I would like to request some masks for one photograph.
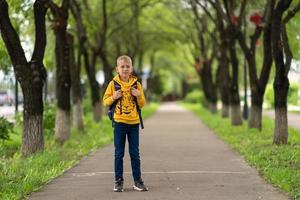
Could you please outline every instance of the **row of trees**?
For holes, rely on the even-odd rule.
[[[1,35],[13,67],[17,81],[20,83],[24,97],[22,153],[25,156],[44,149],[43,127],[43,91],[48,71],[55,70],[56,84],[56,98],[57,106],[55,128],[55,138],[58,143],[62,144],[70,137],[71,121],[71,107],[74,114],[74,123],[80,131],[84,130],[82,102],[82,94],[81,79],[86,76],[89,83],[94,120],[100,122],[102,110],[101,93],[113,76],[115,60],[118,55],[125,53],[130,55],[137,65],[136,72],[141,72],[144,61],[146,56],[150,58],[150,64],[154,65],[155,58],[158,48],[168,48],[167,44],[172,42],[172,34],[165,38],[156,36],[166,32],[157,27],[153,27],[145,18],[144,10],[158,4],[158,0],[142,0],[112,1],[63,0],[59,1],[50,0],[22,1],[12,1],[0,0],[0,25]],[[96,73],[100,67],[103,71],[105,80],[101,88],[96,78]],[[23,27],[25,23],[34,24],[34,28]],[[1,63],[6,62],[5,55],[1,59]],[[155,75],[150,77],[149,83],[154,82],[150,79],[155,79]],[[34,15],[29,13],[32,5]],[[152,43],[153,38],[158,38],[156,43]],[[156,8],[162,10],[163,3]],[[85,73],[80,69],[83,64]],[[149,72],[153,75],[153,66]],[[26,54],[31,53],[31,58]],[[20,10],[26,10],[25,14]],[[24,46],[24,40],[28,41]]]
[[[195,67],[201,79],[204,93],[212,111],[216,112],[217,94],[217,89],[219,91],[222,103],[222,117],[229,117],[228,107],[230,107],[231,113],[232,125],[238,125],[242,124],[242,118],[240,105],[238,73],[241,65],[239,61],[245,59],[247,63],[251,94],[251,102],[250,117],[248,121],[249,127],[261,130],[262,122],[262,111],[263,99],[266,87],[269,80],[272,64],[276,67],[273,85],[275,93],[275,126],[273,144],[286,144],[288,140],[287,111],[287,97],[289,86],[288,74],[293,57],[289,42],[286,25],[296,14],[300,8],[299,2],[293,4],[291,0],[275,0],[257,1],[256,5],[251,4],[251,2],[246,0],[230,0],[226,1],[212,0],[203,1],[197,0],[188,0],[189,9],[193,11],[194,27],[196,27],[193,38],[193,55],[195,62]],[[218,63],[214,73],[213,62],[216,59]],[[261,39],[262,46],[258,48]],[[258,51],[260,55],[256,55]],[[248,24],[250,20],[250,27]]]
[[[231,110],[232,125],[240,125],[242,121],[239,91],[239,78],[240,60],[247,60],[251,92],[251,107],[249,127],[261,129],[262,107],[264,91],[269,78],[273,60],[276,67],[274,86],[275,91],[276,127],[274,131],[274,143],[283,144],[287,142],[286,98],[288,89],[288,73],[292,56],[288,41],[288,36],[285,26],[294,16],[300,6],[289,1],[277,0],[257,1],[257,7],[246,0],[230,0],[226,1],[212,0],[203,1],[199,0],[169,0],[165,1],[151,0],[102,1],[92,0],[39,0],[33,1],[9,0],[0,0],[0,29],[3,42],[0,43],[1,69],[9,67],[11,62],[17,79],[21,86],[24,97],[24,120],[22,146],[22,152],[25,156],[44,149],[43,128],[43,88],[46,83],[47,73],[55,71],[57,110],[55,128],[55,138],[61,145],[69,138],[71,126],[71,113],[74,112],[74,123],[80,131],[84,130],[82,101],[83,101],[81,80],[86,77],[88,81],[94,120],[98,123],[101,117],[101,93],[113,76],[114,64],[117,56],[124,53],[128,54],[134,59],[136,73],[142,72],[145,62],[149,65],[148,91],[162,93],[161,82],[158,74],[166,78],[166,69],[176,73],[173,79],[181,79],[184,87],[189,71],[185,63],[178,62],[178,57],[189,59],[192,55],[192,62],[200,78],[202,87],[210,108],[215,113],[219,95],[222,103],[222,117],[228,117]],[[96,72],[100,69],[104,72],[105,82],[101,87],[96,78]],[[167,68],[154,68],[156,64]],[[175,87],[167,80],[168,87]],[[260,39],[264,45],[257,46]],[[252,24],[248,25],[248,17]],[[174,61],[170,61],[171,54]],[[253,13],[254,8],[257,12]]]

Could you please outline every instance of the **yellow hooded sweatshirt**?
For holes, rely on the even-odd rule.
[[[130,75],[129,80],[128,82],[123,82],[117,74],[109,84],[107,88],[103,97],[103,104],[106,106],[110,106],[114,101],[113,97],[114,87],[114,81],[115,81],[121,85],[122,95],[123,96],[119,99],[115,101],[119,101],[118,102],[115,109],[114,116],[114,121],[129,124],[137,124],[141,121],[139,121],[139,117],[133,96],[132,96],[130,91],[133,84],[133,83],[137,81],[137,77]],[[141,94],[137,97],[137,101],[140,108],[142,108],[146,103],[146,102],[143,90],[141,85],[138,81],[137,84],[137,88],[140,92]]]

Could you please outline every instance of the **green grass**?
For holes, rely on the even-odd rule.
[[[1,155],[0,160],[0,200],[9,200],[22,199],[33,191],[35,191],[42,187],[43,185],[59,175],[79,162],[82,157],[99,148],[112,142],[113,138],[111,122],[108,118],[104,117],[101,122],[97,123],[93,122],[91,114],[85,117],[85,133],[83,134],[73,130],[70,139],[61,147],[56,144],[53,136],[46,135],[45,144],[45,150],[32,156],[26,158],[22,158],[19,151],[21,143],[21,135],[13,135],[10,140],[4,143],[0,144]],[[148,117],[157,109],[158,104],[151,103],[143,109],[143,113],[144,119]]]
[[[182,103],[182,105],[196,113],[206,125],[216,133],[220,138],[228,143],[230,147],[242,154],[249,164],[256,167],[262,176],[268,181],[287,193],[293,199],[300,200],[300,132],[292,128],[289,128],[289,144],[287,145],[278,146],[272,145],[274,125],[274,120],[263,117],[263,127],[261,132],[255,129],[249,129],[245,121],[242,126],[232,127],[229,119],[224,119],[219,115],[214,115],[199,105]]]

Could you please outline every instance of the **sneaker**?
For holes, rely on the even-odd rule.
[[[119,178],[116,182],[115,180],[114,191],[115,192],[123,192],[124,191],[123,186],[123,179]]]
[[[148,191],[148,189],[144,184],[142,180],[143,179],[140,179],[136,181],[135,182],[133,186],[133,189],[139,191]]]

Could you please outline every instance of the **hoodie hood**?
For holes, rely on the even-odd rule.
[[[125,90],[130,89],[130,88],[133,84],[133,83],[137,81],[137,77],[133,76],[134,75],[130,75],[129,80],[128,82],[125,82],[121,80],[119,75],[117,75],[112,79],[119,83],[122,87],[122,91],[123,89]]]

